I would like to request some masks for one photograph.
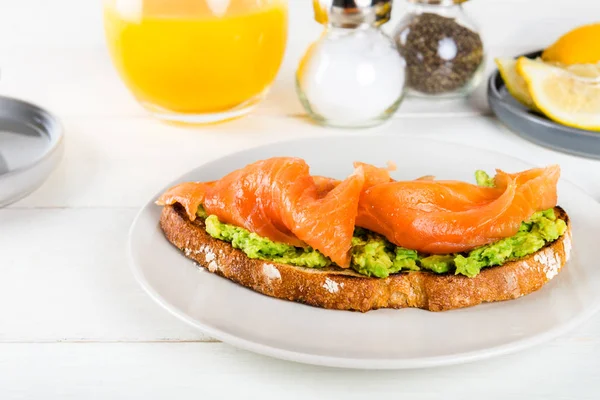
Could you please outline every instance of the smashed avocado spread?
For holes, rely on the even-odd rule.
[[[447,273],[461,274],[470,277],[478,275],[482,268],[500,265],[536,252],[548,243],[557,239],[565,233],[567,227],[564,221],[556,217],[554,209],[534,213],[529,220],[522,223],[518,233],[511,237],[500,240],[488,245],[477,248],[469,252],[444,255],[429,255],[396,246],[379,234],[357,227],[352,240],[352,255],[351,268],[362,275],[386,278],[391,274],[402,272],[425,270],[440,274]],[[280,263],[311,268],[324,268],[334,263],[318,251],[311,248],[299,248],[281,243],[277,243],[242,228],[220,222],[216,215],[207,215],[201,206],[197,213],[198,217],[204,218],[207,233],[216,239],[230,242],[234,248],[240,249],[250,258],[267,260]],[[477,183],[481,186],[494,186],[493,180],[484,171],[477,171],[476,176]]]
[[[244,229],[228,224],[221,223],[215,215],[210,215],[205,220],[206,231],[214,238],[226,241],[231,243],[233,247],[241,250],[250,258],[255,258],[274,261],[275,262],[299,266],[315,268],[321,268],[333,264],[329,259],[319,252],[310,248],[299,248],[289,245],[275,242]]]
[[[351,268],[363,275],[385,278],[394,273],[423,270],[441,274],[451,272],[474,278],[485,267],[501,265],[508,261],[534,253],[549,243],[559,238],[566,231],[566,223],[555,216],[554,210],[550,209],[533,215],[529,221],[522,223],[519,232],[515,235],[465,253],[444,255],[426,255],[394,245],[381,235],[359,228],[355,230],[352,242],[352,257]],[[234,248],[240,249],[250,258],[267,260],[291,265],[314,268],[321,268],[332,265],[332,261],[313,248],[299,248],[281,243],[277,243],[235,226],[221,223],[214,214],[205,218],[206,231],[214,238],[230,242]]]

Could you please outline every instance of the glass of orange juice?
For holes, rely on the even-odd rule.
[[[262,100],[278,72],[285,49],[287,37],[287,0],[104,0],[104,19],[107,42],[112,59],[122,79],[140,103],[153,114],[164,120],[195,123],[209,123],[230,119],[246,114]]]

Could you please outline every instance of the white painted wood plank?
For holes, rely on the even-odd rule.
[[[129,226],[138,210],[118,208],[102,209],[0,209],[0,265],[2,273],[0,281],[0,342],[58,342],[173,341],[203,341],[209,338],[181,322],[152,302],[138,286],[129,270],[126,245]],[[593,321],[560,340],[565,345],[582,341],[600,343],[600,317],[595,317]]]
[[[0,8],[0,28],[1,70],[0,89],[2,93],[38,103],[63,116],[83,115],[102,116],[147,116],[124,87],[113,69],[105,48],[100,2],[93,0],[61,0],[50,2],[39,0],[22,0]],[[488,53],[487,71],[493,70],[493,57],[500,55],[512,55],[547,45],[559,35],[572,27],[588,21],[596,8],[595,2],[590,0],[577,0],[562,8],[562,2],[539,0],[521,2],[514,0],[481,0],[466,4],[467,8],[482,28]],[[290,30],[289,41],[283,66],[268,98],[256,111],[256,115],[295,115],[304,113],[295,95],[294,73],[302,54],[311,42],[320,35],[321,28],[312,18],[311,2],[304,0],[290,0]],[[485,83],[469,101],[460,100],[433,102],[407,98],[396,117],[438,114],[471,115],[489,111],[485,99]],[[404,1],[397,1],[393,20],[385,27],[391,32],[403,13]]]
[[[0,50],[3,56],[0,66],[1,71],[0,88],[2,95],[14,97],[35,103],[48,109],[61,117],[135,117],[151,119],[150,115],[138,105],[121,81],[112,65],[107,52],[103,47],[92,47],[80,49],[22,48]],[[304,111],[297,98],[295,87],[295,70],[301,53],[295,55],[290,53],[282,67],[277,79],[265,101],[254,111],[254,115],[275,116],[279,117],[305,115]],[[469,99],[440,100],[434,101],[412,98],[405,99],[395,118],[425,115],[476,115],[489,112],[485,95],[485,83],[481,84],[475,94]],[[511,47],[507,49],[494,49],[490,57],[501,54],[513,55],[523,52],[527,48]],[[493,69],[493,62],[488,62],[487,67],[490,73]]]
[[[95,0],[0,0],[0,47],[42,47],[65,48],[84,47],[103,44],[104,40],[101,9],[101,1]],[[567,7],[563,0],[475,0],[466,4],[465,8],[481,28],[487,43],[492,46],[516,44],[531,46],[546,45],[559,35],[580,24],[596,21],[598,8],[596,0],[570,0]],[[312,19],[312,2],[305,0],[289,0],[291,17],[289,30],[292,36],[290,47],[294,49],[301,49],[318,34],[320,28]],[[404,13],[405,0],[395,0],[393,19],[385,28],[391,30]]]
[[[208,161],[239,150],[272,142],[324,135],[367,135],[382,134],[415,136],[435,140],[449,141],[506,153],[540,165],[558,163],[562,166],[564,177],[580,185],[596,198],[600,200],[600,162],[562,154],[532,144],[511,133],[491,117],[455,118],[411,118],[395,120],[385,125],[372,129],[356,131],[328,129],[312,125],[303,120],[286,118],[268,118],[255,116],[221,125],[201,128],[190,128],[159,123],[153,120],[132,118],[108,119],[71,118],[65,120],[67,133],[65,159],[44,185],[37,192],[10,207],[140,207],[164,186],[185,172]],[[398,149],[398,157],[402,157],[402,149]]]
[[[451,399],[479,400],[483,399],[538,400],[559,399],[596,400],[600,385],[597,378],[600,371],[599,343],[581,341],[565,345],[557,343],[518,354],[478,363],[425,370],[399,371],[353,371],[309,366],[266,358],[217,343],[143,344],[0,344],[0,397],[4,399],[142,399],[146,400],[157,399],[348,399],[393,397],[418,400]]]
[[[41,48],[54,47],[59,48],[88,46],[92,44],[101,44],[104,39],[102,27],[101,0],[20,0],[16,1],[8,0],[0,0],[0,47],[30,47]]]
[[[80,209],[14,210],[0,209],[0,342],[43,341],[142,341],[207,340],[206,336],[172,317],[157,307],[135,282],[128,266],[126,247],[128,229],[137,211],[133,209]]]

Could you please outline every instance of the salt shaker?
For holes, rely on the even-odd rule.
[[[326,28],[319,39],[310,46],[301,61],[296,74],[297,90],[300,100],[310,117],[320,124],[341,127],[368,127],[384,122],[392,116],[398,108],[403,97],[405,81],[404,77],[405,63],[393,40],[379,28],[390,19],[392,4],[392,0],[313,0],[315,19]]]

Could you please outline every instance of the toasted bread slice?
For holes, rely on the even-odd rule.
[[[212,238],[205,230],[202,220],[190,221],[181,207],[176,205],[163,207],[160,224],[168,240],[201,266],[208,270],[265,295],[330,309],[351,310],[364,312],[380,308],[401,308],[412,307],[435,311],[441,311],[473,306],[481,303],[514,299],[536,291],[556,275],[568,260],[571,248],[571,229],[567,214],[559,206],[555,209],[560,218],[567,222],[567,230],[563,236],[533,254],[501,266],[485,268],[474,278],[450,274],[438,274],[422,271],[395,274],[385,279],[366,277],[351,270],[334,267],[322,269],[305,268],[248,258],[242,251],[233,248],[229,243]]]

